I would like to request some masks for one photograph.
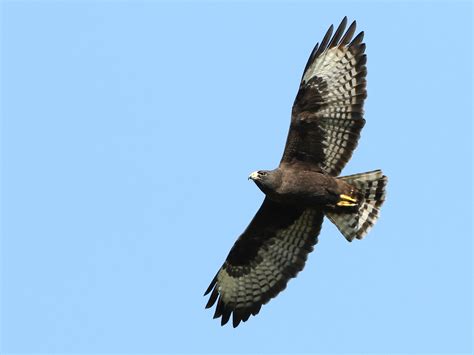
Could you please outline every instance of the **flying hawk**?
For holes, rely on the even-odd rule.
[[[356,29],[355,20],[345,32],[347,21],[346,16],[333,34],[333,25],[329,28],[321,43],[315,46],[306,65],[292,111],[291,123],[283,156],[278,167],[273,170],[258,170],[249,176],[266,196],[260,208],[249,225],[234,244],[225,261],[205,293],[210,295],[206,308],[212,307],[217,301],[214,318],[221,317],[221,325],[227,324],[232,314],[234,328],[251,316],[258,314],[262,306],[284,289],[290,279],[303,269],[308,254],[313,250],[325,216],[333,222],[348,241],[363,238],[375,223],[385,198],[386,176],[379,170],[342,177],[337,177],[352,155],[365,122],[363,115],[363,104],[366,97],[366,57],[362,31],[352,39]]]

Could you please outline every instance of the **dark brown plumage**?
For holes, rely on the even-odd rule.
[[[253,180],[266,196],[262,205],[250,224],[234,244],[225,261],[205,293],[210,295],[206,309],[217,303],[214,318],[221,317],[221,325],[227,324],[231,316],[235,327],[260,311],[261,307],[285,288],[288,281],[303,269],[308,254],[313,250],[325,215],[331,220],[348,240],[361,239],[375,223],[384,200],[387,179],[380,170],[343,177],[337,177],[352,155],[365,122],[363,115],[363,104],[366,97],[366,59],[362,32],[353,38],[356,26],[355,20],[345,32],[348,18],[344,18],[333,35],[333,25],[329,28],[321,43],[315,46],[306,65],[292,111],[291,123],[285,148],[279,167],[271,171],[259,171],[251,174],[249,178]]]

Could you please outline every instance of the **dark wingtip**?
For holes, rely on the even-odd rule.
[[[234,309],[233,314],[232,324],[233,328],[236,328],[240,323],[242,318],[241,315],[241,311],[238,309]]]
[[[331,48],[335,46],[342,45],[348,45],[354,35],[357,25],[356,19],[352,22],[345,32],[348,20],[348,16],[344,16],[335,33],[333,37],[334,26],[331,23],[331,25],[326,32],[324,37],[320,44],[319,41],[312,51],[304,68],[302,78],[307,70],[314,61],[316,57],[322,54],[326,49]],[[361,32],[353,40],[350,45],[356,45],[362,42],[364,34],[365,33]]]
[[[208,287],[203,295],[204,296],[205,296],[210,293],[216,284],[217,280],[217,273],[215,276]]]
[[[315,55],[319,48],[319,42],[318,42],[313,49],[310,55],[303,71],[303,73],[302,78],[303,78],[305,73],[309,67],[312,63],[315,57]]]
[[[350,46],[357,45],[361,43],[362,43],[362,42],[364,38],[364,31],[361,31],[352,41],[350,44]]]
[[[345,28],[347,24],[347,16],[345,16],[341,22],[336,30],[336,31],[329,44],[328,43],[328,48],[331,48],[337,45],[338,45],[339,41],[341,38],[344,32]]]
[[[216,302],[219,295],[219,294],[216,288],[214,288],[208,301],[205,307],[207,309],[213,306],[215,302]]]
[[[330,40],[334,30],[334,26],[331,24],[326,33],[321,43],[320,49],[325,50]]]
[[[212,289],[211,284],[206,290],[203,295],[204,296],[208,295],[209,293]]]
[[[223,326],[228,323],[229,320],[232,312],[231,311],[231,310],[226,307],[226,308],[222,315],[221,322],[221,326]]]
[[[351,40],[355,32],[357,25],[356,21],[354,20],[349,27],[340,42],[341,45],[347,45]]]
[[[334,28],[334,27],[332,24],[327,31],[322,41],[321,40],[321,44],[316,52],[315,51],[314,57],[316,57],[320,55],[321,53],[325,51],[330,41]]]

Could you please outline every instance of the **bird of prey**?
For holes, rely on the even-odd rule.
[[[365,120],[363,116],[363,106],[366,95],[366,57],[362,31],[353,38],[356,28],[355,20],[346,30],[347,22],[346,16],[333,34],[332,24],[320,44],[315,46],[306,65],[292,110],[290,127],[282,159],[278,167],[273,170],[258,170],[249,176],[265,195],[262,205],[248,226],[234,244],[224,262],[205,293],[210,295],[206,308],[212,307],[217,301],[214,318],[221,318],[221,325],[226,324],[232,315],[233,327],[248,320],[250,316],[258,314],[262,306],[284,289],[290,279],[303,269],[307,257],[317,242],[324,216],[334,223],[347,240],[362,239],[378,219],[380,210],[385,198],[387,179],[380,170],[346,176],[338,177],[357,145]]]

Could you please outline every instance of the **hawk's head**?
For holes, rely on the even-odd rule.
[[[256,171],[250,174],[248,178],[254,181],[259,188],[265,193],[275,191],[279,187],[281,180],[281,172],[277,169],[269,171],[267,170],[262,170]]]

